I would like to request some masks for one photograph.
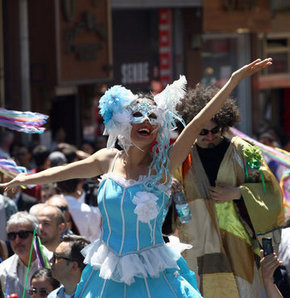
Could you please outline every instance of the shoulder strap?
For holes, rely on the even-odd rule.
[[[120,151],[118,151],[114,158],[109,170],[109,174],[110,173],[113,171],[115,164],[116,161],[119,155]]]

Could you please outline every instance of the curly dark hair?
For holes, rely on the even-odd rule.
[[[190,122],[202,109],[213,97],[220,89],[215,86],[205,86],[201,84],[197,84],[195,88],[189,88],[185,96],[177,106],[177,110],[184,120],[186,124]],[[240,120],[240,114],[238,108],[233,99],[227,98],[225,102],[221,109],[213,116],[211,120],[216,123],[219,127],[224,128],[230,127],[241,121]]]

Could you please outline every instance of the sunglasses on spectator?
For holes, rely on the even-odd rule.
[[[7,235],[8,239],[11,240],[15,240],[17,236],[18,235],[20,239],[27,239],[30,233],[33,233],[33,231],[25,230],[21,230],[17,232],[9,232]]]
[[[202,131],[198,134],[204,136],[209,134],[210,131],[212,134],[218,134],[216,133],[220,132],[221,128],[218,126],[215,127],[210,130],[204,129],[200,130]]]
[[[38,294],[38,292],[40,296],[45,297],[50,293],[47,289],[43,288],[42,288],[38,290],[35,288],[30,288],[29,291],[28,290],[30,296],[35,295],[33,294]]]
[[[66,210],[67,212],[68,208],[69,207],[63,206],[57,206],[57,208],[58,208],[63,212],[61,213],[65,213]]]
[[[53,253],[53,257],[50,259],[50,263],[53,264],[55,263],[55,260],[59,259],[63,259],[69,261],[75,261],[74,259],[64,256],[59,255],[55,253]]]

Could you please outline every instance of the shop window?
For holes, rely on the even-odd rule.
[[[270,34],[261,34],[259,37],[260,48],[262,57],[272,57],[275,62],[271,67],[265,69],[263,72],[264,75],[277,74],[283,74],[290,73],[290,34],[288,33],[283,34],[279,33],[279,34],[272,33]]]
[[[233,70],[237,67],[237,59],[236,55],[237,51],[237,41],[236,37],[228,36],[207,35],[203,35],[202,39],[203,39],[201,52],[202,60],[202,69],[203,73],[201,81],[204,85],[210,85],[214,84],[219,87],[223,86],[231,74]]]

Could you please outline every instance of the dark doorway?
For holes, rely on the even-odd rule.
[[[50,116],[51,124],[52,136],[54,140],[55,133],[61,128],[63,128],[66,134],[66,142],[74,145],[79,146],[81,138],[80,120],[79,111],[79,107],[78,98],[76,94],[70,95],[60,96],[56,97],[53,103],[52,102],[52,107]]]

